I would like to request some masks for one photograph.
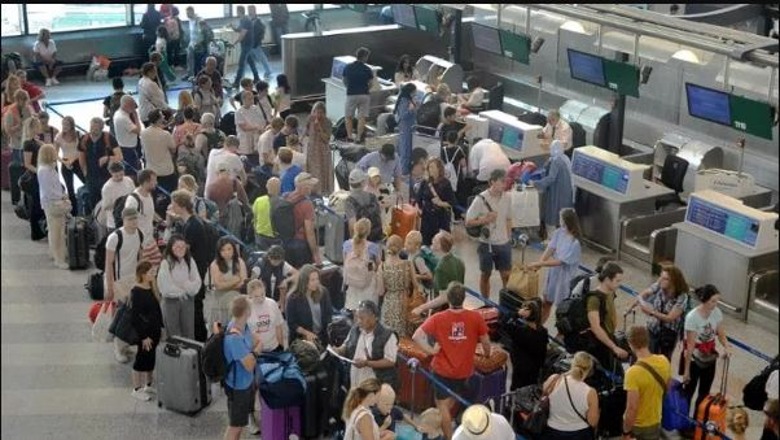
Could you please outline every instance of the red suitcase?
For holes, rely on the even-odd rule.
[[[403,205],[393,206],[391,213],[391,235],[399,235],[403,241],[409,232],[417,229],[417,208],[408,204],[401,204]]]
[[[0,189],[5,190],[10,190],[10,175],[9,168],[12,158],[12,152],[10,148],[4,148],[0,156]]]
[[[728,408],[728,402],[726,394],[729,363],[729,358],[724,358],[722,374],[719,392],[714,395],[710,394],[703,399],[696,410],[695,417],[696,421],[702,424],[714,423],[720,433],[726,433],[726,419]],[[722,436],[709,434],[702,429],[701,425],[697,424],[694,436],[694,440],[720,440]]]
[[[418,413],[430,407],[434,407],[433,388],[430,381],[422,372],[418,371],[413,373],[407,365],[407,359],[414,358],[420,360],[420,364],[419,368],[423,368],[430,372],[430,366],[431,358],[424,353],[417,344],[410,339],[406,338],[400,338],[398,349],[400,355],[398,358],[398,365],[399,377],[401,385],[397,393],[398,404],[414,413]]]
[[[499,310],[494,307],[483,307],[478,309],[475,309],[475,311],[481,314],[486,323],[488,327],[490,339],[495,341],[498,337],[499,317]]]

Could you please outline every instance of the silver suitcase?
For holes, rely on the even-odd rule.
[[[204,344],[196,341],[180,337],[171,337],[166,341],[159,344],[157,348],[156,358],[157,388],[158,406],[174,411],[191,415],[196,413],[211,403],[211,388],[202,368],[201,352]]]
[[[317,219],[317,223],[323,225],[324,235],[324,256],[330,261],[339,265],[343,263],[343,244],[346,238],[346,220],[344,216],[337,213],[331,209],[324,206],[319,206],[316,213]]]

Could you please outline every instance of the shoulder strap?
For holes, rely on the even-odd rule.
[[[129,193],[128,195],[133,197],[136,201],[138,205],[138,210],[140,214],[144,214],[143,209],[143,204],[141,199],[140,196],[133,191],[134,192]]]
[[[574,404],[570,391],[567,378],[566,377],[564,373],[564,378],[563,378],[565,385],[568,398],[571,406],[576,415],[587,424],[590,425],[586,417],[583,416],[577,409]]]
[[[645,362],[640,360],[634,363],[643,368],[651,374],[661,388],[664,396],[666,392],[666,386],[663,380],[659,374],[651,367]]]
[[[123,234],[121,228],[120,228],[115,231],[117,235],[117,245],[115,249],[115,255],[114,260],[115,258],[114,271],[114,280],[117,281],[120,271],[120,252],[123,242]]]
[[[493,210],[489,203],[487,201],[484,195],[480,194],[478,195],[485,205],[488,208],[489,212],[493,212]]]

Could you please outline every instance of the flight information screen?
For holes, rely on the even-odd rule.
[[[627,192],[629,180],[629,173],[621,168],[610,165],[582,154],[575,154],[572,166],[572,172],[576,175],[614,191],[624,194]]]
[[[732,118],[730,106],[729,94],[719,91],[695,85],[690,83],[686,83],[686,89],[688,104],[689,115],[724,125],[732,125]]]
[[[571,76],[576,79],[604,87],[608,86],[607,85],[603,60],[600,57],[571,49],[568,49],[568,57]]]
[[[752,247],[754,247],[757,239],[759,226],[758,222],[748,217],[700,199],[696,197],[690,197],[686,216],[686,221],[698,225],[716,233]]]
[[[406,4],[393,4],[391,8],[392,8],[393,17],[395,22],[396,23],[405,27],[413,28],[417,28],[417,22],[414,9],[412,5]]]
[[[492,27],[481,25],[474,23],[472,26],[472,33],[474,45],[477,48],[498,55],[502,55],[502,47],[498,29]]]

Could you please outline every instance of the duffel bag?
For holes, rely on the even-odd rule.
[[[261,354],[256,365],[255,377],[258,378],[258,392],[270,409],[279,409],[303,405],[306,389],[306,382],[303,374],[293,354],[289,352],[280,352],[278,353],[265,353]]]

